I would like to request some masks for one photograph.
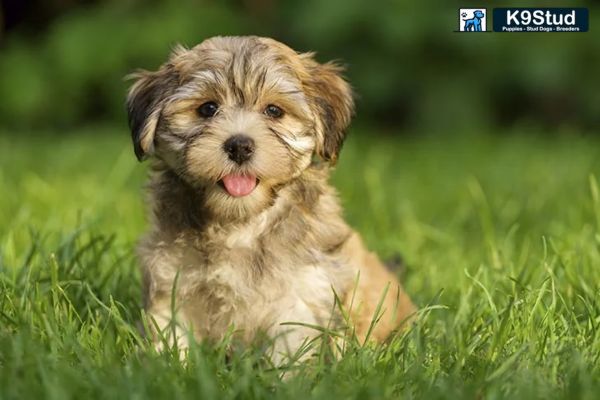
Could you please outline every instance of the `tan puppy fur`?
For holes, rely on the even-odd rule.
[[[139,159],[152,158],[152,171],[149,190],[152,207],[152,228],[138,248],[144,275],[145,307],[160,329],[166,329],[174,319],[179,328],[175,339],[185,348],[189,331],[197,340],[222,338],[231,325],[242,340],[252,341],[258,333],[274,338],[271,356],[278,362],[298,349],[304,341],[317,335],[318,331],[304,326],[281,324],[291,322],[325,326],[342,322],[334,303],[334,291],[344,300],[359,338],[365,337],[385,289],[389,286],[382,308],[382,315],[370,338],[383,340],[414,312],[414,307],[398,281],[364,245],[358,235],[343,220],[335,191],[328,184],[329,169],[339,154],[353,111],[352,90],[340,75],[341,68],[332,63],[318,64],[309,53],[300,54],[272,39],[256,37],[214,37],[191,49],[177,48],[157,72],[138,72],[127,101],[135,152]],[[244,138],[242,143],[229,140],[236,135]]]

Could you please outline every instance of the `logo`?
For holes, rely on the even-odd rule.
[[[499,32],[587,32],[589,28],[589,13],[587,8],[494,8],[493,13],[493,23],[494,31]]]
[[[459,32],[487,32],[487,9],[483,8],[461,8],[458,12],[458,16]]]

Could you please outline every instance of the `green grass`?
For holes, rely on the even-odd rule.
[[[136,239],[146,227],[142,189],[146,167],[135,162],[125,130],[100,128],[87,131],[41,135],[0,136],[0,399],[17,398],[217,398],[452,398],[597,398],[600,388],[600,192],[595,175],[600,177],[600,139],[567,134],[552,139],[520,134],[369,139],[369,131],[357,133],[348,141],[333,180],[340,192],[348,221],[362,233],[370,247],[386,258],[402,253],[406,266],[403,273],[407,290],[424,310],[414,328],[382,347],[350,345],[342,359],[333,362],[321,357],[300,366],[295,375],[283,383],[255,349],[238,348],[227,358],[227,341],[216,346],[193,346],[188,362],[182,365],[172,354],[156,354],[136,332],[135,324],[140,318],[140,281],[133,250]]]

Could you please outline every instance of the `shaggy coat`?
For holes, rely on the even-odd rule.
[[[144,275],[145,309],[154,318],[156,330],[166,330],[174,321],[178,329],[172,339],[185,348],[190,331],[197,340],[222,338],[232,326],[239,337],[248,342],[263,333],[274,339],[270,354],[276,362],[294,353],[306,341],[319,333],[308,325],[343,327],[334,292],[342,299],[358,337],[365,338],[378,304],[383,299],[381,317],[370,338],[382,341],[414,312],[414,307],[397,280],[363,244],[359,236],[344,221],[335,191],[328,183],[329,170],[339,154],[353,111],[352,90],[340,75],[341,68],[332,63],[318,64],[309,53],[300,54],[272,39],[253,37],[214,37],[191,49],[177,48],[157,72],[138,71],[128,97],[128,111],[135,153],[139,159],[152,158],[149,192],[152,211],[152,227],[138,248]]]

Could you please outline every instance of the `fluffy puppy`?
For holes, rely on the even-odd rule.
[[[261,333],[274,339],[270,354],[276,362],[296,351],[304,342],[320,333],[308,325],[330,326],[342,322],[336,306],[334,291],[343,301],[359,339],[366,336],[378,304],[382,301],[381,316],[370,337],[381,341],[411,315],[415,308],[397,280],[363,244],[359,236],[344,222],[335,192],[328,183],[329,169],[338,156],[353,112],[352,91],[335,63],[318,64],[310,53],[300,54],[272,39],[257,37],[213,37],[190,49],[178,47],[156,72],[141,71],[133,75],[136,80],[128,94],[127,104],[134,147],[138,159],[152,158],[149,192],[152,206],[152,227],[138,248],[144,276],[145,307],[159,331],[177,327],[174,335],[167,335],[185,349],[190,332],[197,340],[220,339],[232,325],[239,337],[248,342]]]

